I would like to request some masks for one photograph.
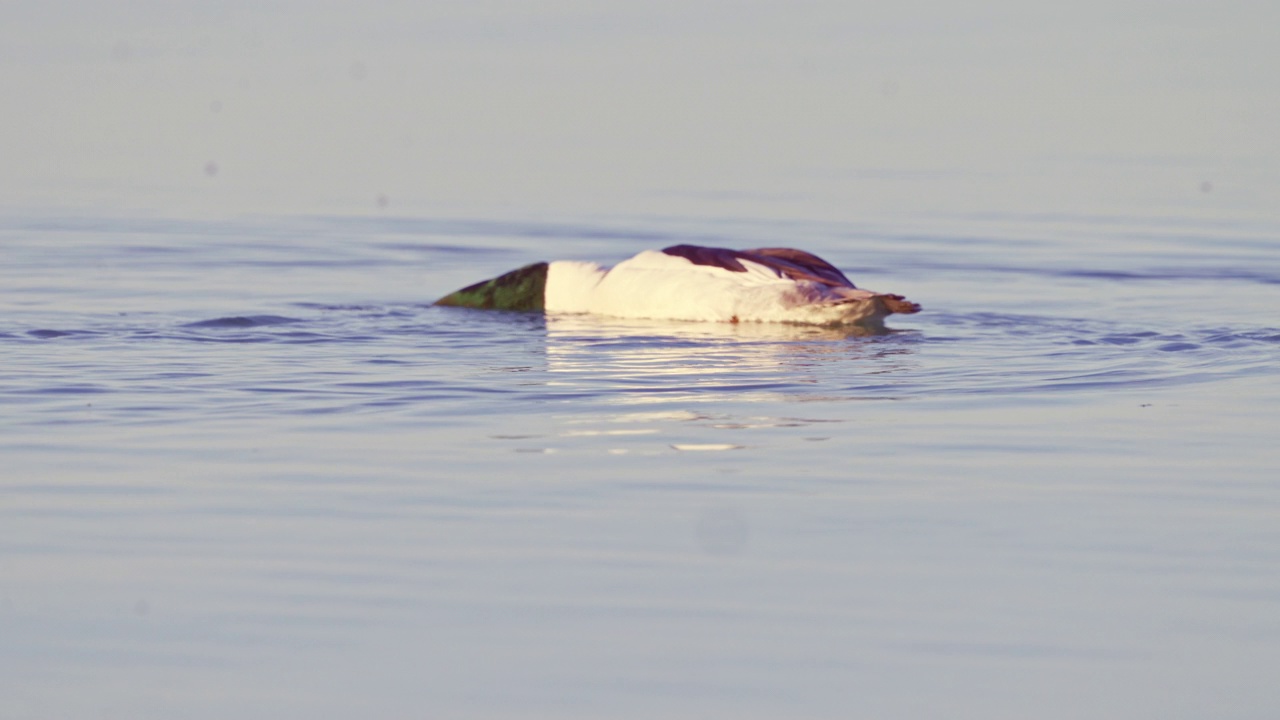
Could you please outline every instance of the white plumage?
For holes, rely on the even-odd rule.
[[[678,244],[659,251],[645,251],[611,268],[580,260],[532,264],[493,279],[468,286],[437,301],[439,305],[506,310],[540,310],[556,314],[592,314],[622,318],[730,322],[776,322],[827,325],[859,324],[878,328],[889,313],[917,313],[919,306],[898,296],[859,289],[838,269],[809,252],[786,248],[765,248],[743,251]]]
[[[743,258],[737,260],[746,271],[732,271],[719,266],[697,264],[684,257],[651,250],[643,252],[609,269],[590,262],[558,261],[549,264],[546,284],[545,308],[548,313],[589,313],[616,317],[731,322],[786,322],[824,325],[879,322],[889,311],[880,294],[848,286],[833,285],[813,280],[789,278],[772,267]]]

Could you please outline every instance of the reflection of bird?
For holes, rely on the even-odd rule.
[[[785,248],[767,248],[743,251],[678,244],[660,251],[645,251],[609,269],[589,262],[563,261],[533,264],[457,291],[437,301],[437,305],[560,313],[589,313],[616,317],[734,322],[783,322],[826,325],[849,324],[880,326],[887,314],[919,312],[919,306],[899,296],[858,289],[836,267],[807,252]]]

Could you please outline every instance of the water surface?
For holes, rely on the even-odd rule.
[[[1186,216],[929,215],[889,222],[687,218],[312,217],[209,221],[11,214],[1,227],[0,520],[0,715],[7,717],[657,717],[1265,717],[1280,701],[1270,670],[1280,661],[1280,507],[1274,436],[1280,392],[1280,264],[1274,223]],[[823,328],[625,321],[434,308],[429,302],[461,285],[540,259],[581,258],[610,262],[675,241],[733,246],[799,245],[835,262],[861,286],[901,293],[926,307],[881,336]]]

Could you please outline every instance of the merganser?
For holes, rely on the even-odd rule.
[[[731,322],[776,322],[822,325],[861,325],[880,328],[886,315],[917,313],[921,306],[900,296],[859,289],[836,267],[809,252],[787,248],[765,248],[742,251],[691,245],[676,245],[659,251],[647,250],[610,268],[582,261],[539,262],[464,288],[439,299],[435,305],[553,313],[595,314],[623,318]]]

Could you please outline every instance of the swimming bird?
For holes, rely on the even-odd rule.
[[[737,250],[681,244],[658,251],[647,250],[608,269],[592,262],[570,261],[539,262],[466,287],[439,299],[435,305],[555,313],[586,313],[613,317],[728,322],[776,322],[823,325],[855,324],[880,328],[886,315],[917,313],[921,306],[896,295],[859,289],[836,267],[809,252],[788,248]]]

